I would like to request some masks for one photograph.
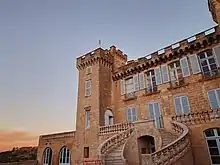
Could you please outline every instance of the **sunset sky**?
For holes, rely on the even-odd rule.
[[[208,11],[207,0],[186,0],[182,1],[178,0],[107,0],[14,0],[0,0],[0,100],[0,151],[11,148],[16,145],[24,146],[37,144],[39,134],[43,134],[66,131],[75,129],[75,120],[77,104],[76,100],[77,92],[77,71],[75,68],[75,58],[98,47],[98,40],[101,39],[103,48],[107,48],[114,44],[126,53],[132,59],[148,54],[172,43],[190,36],[213,26],[214,24]]]

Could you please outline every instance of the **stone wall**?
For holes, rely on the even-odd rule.
[[[154,137],[155,142],[155,146],[156,150],[160,148],[161,148],[162,143],[160,134],[158,130],[156,128],[155,130],[154,124],[152,121],[144,122],[140,122],[142,121],[135,123],[135,130],[132,134],[128,139],[125,145],[124,150],[124,156],[126,160],[127,158],[128,164],[139,164],[141,159],[141,156],[139,150],[137,139],[142,136],[148,135]]]
[[[194,158],[195,165],[206,165],[211,164],[208,150],[205,137],[204,135],[204,131],[210,128],[215,128],[220,127],[220,120],[217,120],[209,123],[199,124],[191,125],[189,126],[190,130],[190,134],[192,146],[192,149]]]
[[[38,145],[37,160],[41,164],[42,164],[43,156],[43,154],[46,148],[48,147],[52,149],[52,164],[59,164],[59,155],[60,151],[63,147],[67,147],[71,151],[74,145],[75,132],[71,131],[71,132],[58,133],[56,134],[46,135],[40,136]],[[72,153],[74,153],[73,151]]]

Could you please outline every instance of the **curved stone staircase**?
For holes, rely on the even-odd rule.
[[[168,132],[163,129],[159,129],[160,134],[162,139],[162,148],[163,148],[175,141],[178,137],[180,135],[177,134]]]
[[[102,164],[105,165],[123,165],[127,162],[126,161],[123,156],[123,149],[124,145],[129,137],[132,133],[134,131],[134,127],[132,126],[126,130],[111,137],[103,142],[100,146],[98,150],[99,152],[99,157],[102,161]]]
[[[162,145],[161,149],[157,150],[157,151],[151,154],[145,155],[144,159],[142,158],[141,164],[154,165],[172,165],[179,160],[179,158],[183,157],[186,152],[190,149],[189,131],[187,126],[181,123],[174,121],[171,122],[172,129],[172,133],[164,130],[165,129],[159,129],[162,139]],[[123,155],[125,143],[134,131],[135,129],[134,125],[126,130],[115,135],[106,140],[100,145],[99,150],[99,156],[102,161],[102,165],[126,165],[127,163]]]

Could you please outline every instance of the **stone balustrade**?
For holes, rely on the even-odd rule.
[[[131,123],[120,123],[118,124],[110,125],[106,126],[102,126],[101,125],[99,134],[101,135],[105,135],[107,134],[120,132],[124,131],[132,127],[134,125]]]
[[[172,120],[175,121],[177,121],[183,123],[187,125],[197,124],[206,123],[212,121],[213,121],[220,118],[220,109],[214,109],[212,110],[206,111],[202,111],[188,114],[184,114],[172,116]]]
[[[106,140],[99,146],[98,151],[99,157],[102,161],[103,164],[104,162],[104,160],[105,156],[108,152],[116,147],[124,144],[128,138],[132,133],[134,130],[134,128],[132,127],[128,129],[115,135],[110,138]]]
[[[156,165],[170,165],[172,164],[180,158],[185,155],[185,153],[189,150],[190,146],[190,141],[188,133],[189,132],[188,128],[184,124],[173,121],[171,124],[173,129],[176,133],[180,134],[180,137],[176,140],[170,144],[158,151],[152,154],[151,155],[151,159],[153,164]]]

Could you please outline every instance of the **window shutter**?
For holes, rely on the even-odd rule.
[[[167,65],[161,65],[162,76],[163,82],[164,83],[166,83],[170,81],[169,74],[168,73],[168,69]]]
[[[124,79],[120,81],[121,93],[121,95],[124,95],[125,93],[125,83]]]
[[[87,80],[86,82],[85,80],[85,96],[90,96],[91,94],[91,80]]]
[[[132,120],[132,115],[131,108],[127,108],[127,119],[130,123]]]
[[[216,95],[215,94],[215,90],[212,90],[208,91],[208,96],[211,108],[214,109],[219,108],[219,107]]]
[[[135,107],[132,107],[132,121],[137,121],[137,116]]]
[[[143,72],[139,74],[139,80],[140,90],[145,89],[145,82],[144,73]]]
[[[184,57],[180,59],[180,64],[183,76],[183,77],[187,77],[190,76],[190,72],[188,64],[187,57]]]
[[[217,66],[220,67],[220,46],[213,48],[216,59],[217,62]]]
[[[182,114],[181,104],[181,100],[180,97],[175,97],[174,100],[175,108],[176,114]]]
[[[183,113],[186,114],[190,113],[190,107],[189,103],[188,98],[187,96],[182,96],[181,99],[182,103]]]
[[[189,59],[190,61],[191,67],[193,74],[196,74],[201,72],[201,69],[199,63],[198,58],[196,54],[192,54],[194,55],[189,55]]]
[[[134,87],[134,91],[138,91],[139,89],[139,83],[138,74],[137,74],[133,76],[133,81]]]
[[[148,106],[149,115],[149,119],[154,119],[154,115],[153,104],[151,102]]]
[[[157,118],[161,116],[160,107],[159,103],[154,103],[155,115]]]
[[[155,73],[156,81],[156,85],[162,84],[162,80],[160,67],[157,67],[154,69]]]

